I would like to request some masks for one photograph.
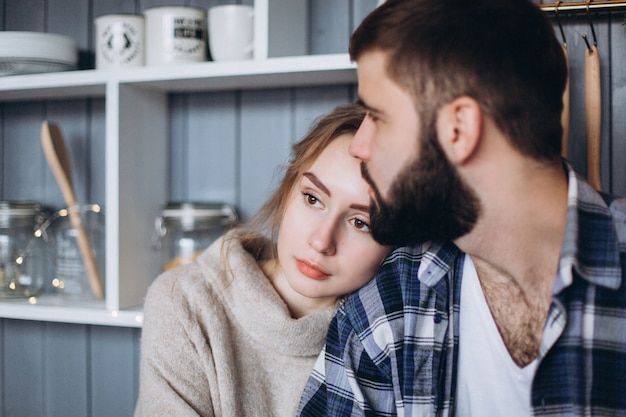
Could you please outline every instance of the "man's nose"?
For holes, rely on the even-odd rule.
[[[370,161],[370,140],[373,133],[374,124],[368,116],[366,116],[351,141],[349,147],[349,152],[351,156],[358,158],[364,161]]]

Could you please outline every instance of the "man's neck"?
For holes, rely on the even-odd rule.
[[[473,230],[455,242],[460,249],[471,255],[476,267],[483,291],[497,326],[513,360],[520,366],[524,366],[534,359],[537,355],[547,312],[551,301],[551,295],[566,224],[567,206],[567,179],[561,167],[543,165],[526,167],[519,165],[517,171],[514,166],[507,172],[492,172],[493,179],[484,180],[477,192],[481,202],[481,216]]]
[[[479,220],[472,231],[455,242],[460,249],[515,280],[523,288],[534,287],[537,281],[552,280],[556,272],[566,224],[567,208],[567,178],[561,166],[540,164],[519,168],[511,167],[507,173],[491,172],[490,177],[494,179],[482,181],[482,189],[476,190],[481,203],[481,212]]]

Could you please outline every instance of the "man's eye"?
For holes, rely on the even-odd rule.
[[[378,119],[378,117],[370,112],[367,112],[367,117],[369,117],[371,121],[376,122]]]

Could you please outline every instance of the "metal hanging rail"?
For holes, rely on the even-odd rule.
[[[543,10],[549,12],[556,12],[558,6],[558,12],[575,11],[585,12],[589,9],[595,11],[608,11],[620,9],[626,9],[626,1],[616,0],[604,0],[602,1],[593,1],[585,2],[587,1],[571,2],[561,2],[550,4],[539,4],[538,7]]]

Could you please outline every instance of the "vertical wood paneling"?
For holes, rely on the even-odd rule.
[[[237,104],[238,93],[231,92],[194,95],[190,97],[189,116],[187,160],[189,168],[188,187],[187,195],[190,200],[206,201],[210,200],[226,202],[232,204],[236,203],[237,180],[239,167],[237,151],[238,147],[237,136],[239,132]]]
[[[4,199],[11,200],[27,200],[40,199],[46,195],[46,189],[45,178],[48,168],[41,149],[40,138],[40,124],[44,114],[44,105],[40,103],[31,103],[15,103],[9,106],[5,106],[4,139],[4,151],[2,168],[4,172],[5,186]]]
[[[46,9],[44,0],[23,0],[19,1],[4,1],[5,13],[5,30],[10,31],[34,31],[41,32],[45,31],[45,13]]]
[[[98,326],[91,326],[91,336],[89,342],[91,346],[91,355],[92,417],[132,416],[138,390],[136,372],[138,368],[137,358],[138,343],[137,345],[136,329]]]
[[[5,410],[5,406],[6,402],[5,397],[5,375],[4,371],[5,367],[4,362],[5,364],[5,320],[0,319],[0,417],[4,417],[6,415]]]
[[[5,13],[4,0],[0,1],[0,30],[5,30]]]
[[[170,141],[169,170],[170,174],[169,183],[169,199],[172,201],[182,201],[187,199],[188,171],[188,162],[186,158],[188,154],[188,148],[187,117],[189,105],[189,94],[170,94],[169,99]]]
[[[351,32],[350,19],[350,1],[322,0],[312,0],[309,4],[309,11],[310,43],[309,48],[310,54],[346,53],[348,50],[348,43]]]
[[[246,91],[242,93],[241,114],[241,147],[240,194],[238,207],[243,217],[248,218],[266,200],[275,187],[280,172],[277,167],[284,163],[289,153],[291,140],[293,133],[291,120],[292,100],[291,90],[287,89],[260,91]]]
[[[102,203],[105,201],[105,149],[106,145],[105,138],[105,103],[104,99],[93,99],[88,101],[89,114],[90,118],[88,120],[89,128],[87,136],[90,140],[89,145],[89,155],[88,157],[90,178],[88,192],[86,196],[86,201]]]
[[[372,11],[376,8],[377,4],[377,0],[352,0],[352,16],[350,28],[350,34],[356,29],[364,18]]]
[[[611,83],[610,87],[611,95],[611,112],[609,121],[611,140],[610,156],[612,161],[611,172],[610,191],[616,195],[626,196],[626,90],[626,13],[621,14],[615,13],[610,26],[610,77]]]
[[[350,102],[350,86],[344,86],[315,87],[307,88],[299,88],[295,89],[295,106],[294,121],[295,131],[292,139],[292,144],[303,138],[311,128],[312,123],[322,115],[327,113],[337,106],[343,104]]]
[[[141,11],[138,4],[138,0],[93,0],[91,1],[93,12],[93,17],[94,19],[99,16],[109,14],[139,14]],[[90,47],[93,51],[93,46]]]
[[[76,40],[79,50],[88,50],[90,46],[89,41],[93,33],[93,26],[92,17],[89,10],[90,2],[83,0],[47,0],[47,25],[46,32],[61,34],[71,37]],[[72,17],[72,24],[68,24],[68,17]]]
[[[4,331],[3,340],[4,346],[2,376],[4,381],[3,404],[4,415],[8,417],[27,416],[45,416],[44,393],[44,381],[46,377],[44,355],[45,347],[43,333],[43,323],[31,321],[24,321],[4,320]]]
[[[239,127],[237,92],[221,92],[220,93],[184,94],[175,94],[170,97],[170,114],[172,118],[170,141],[170,147],[172,155],[171,161],[170,200],[221,201],[233,204],[237,203],[238,154],[237,156]]]
[[[39,417],[132,416],[138,391],[138,372],[140,340],[140,329],[39,322],[4,319],[0,319],[0,396],[0,417],[10,417],[35,416]]]
[[[45,351],[43,351],[46,371],[43,375],[44,380],[45,416],[73,416],[77,417],[90,415],[89,404],[89,394],[91,386],[89,381],[88,356],[88,326],[59,323],[46,323],[43,330]]]

